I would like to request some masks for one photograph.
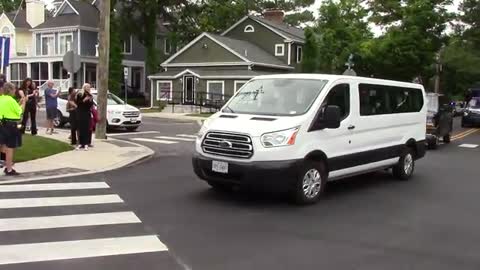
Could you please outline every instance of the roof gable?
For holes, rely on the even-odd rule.
[[[304,43],[305,37],[302,29],[290,26],[284,23],[279,24],[268,20],[264,18],[256,16],[245,16],[240,20],[221,34],[224,36],[231,31],[247,20],[251,20],[256,22],[286,40],[289,40],[301,43]]]
[[[60,6],[56,12],[55,11],[54,17],[65,14],[73,14],[80,15],[78,11],[77,11],[69,0],[65,0]]]
[[[61,5],[53,17],[47,18],[45,22],[34,29],[54,28],[70,26],[82,26],[92,28],[98,28],[99,18],[99,12],[97,8],[89,2],[78,0],[65,0]]]

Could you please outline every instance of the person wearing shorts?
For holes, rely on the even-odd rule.
[[[61,92],[53,89],[54,84],[52,80],[47,82],[47,87],[44,93],[45,95],[46,112],[47,116],[47,134],[51,134],[50,135],[54,133],[54,122],[55,118],[56,120],[58,108],[57,110],[58,103],[57,99]]]
[[[6,157],[4,173],[8,176],[14,176],[19,174],[13,169],[13,157],[15,149],[21,146],[21,131],[20,131],[22,116],[27,99],[24,97],[20,100],[20,104],[13,98],[15,95],[15,86],[11,83],[5,83],[3,86],[3,95],[0,96],[0,119],[1,123],[0,134],[0,142],[2,150]]]

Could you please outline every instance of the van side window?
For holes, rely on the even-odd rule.
[[[387,114],[409,113],[414,112],[419,112],[423,106],[423,95],[421,89],[390,86],[366,84],[359,84],[360,108],[360,115],[363,116]]]
[[[339,107],[341,111],[341,118],[344,119],[349,115],[350,111],[350,85],[348,84],[341,84],[337,85],[332,88],[322,104],[322,108],[321,106],[322,112],[325,107],[330,105],[334,105]]]

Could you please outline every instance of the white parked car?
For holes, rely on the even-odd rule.
[[[407,180],[413,175],[416,160],[425,156],[425,151],[427,107],[424,88],[418,84],[358,77],[314,74],[287,74],[257,77],[245,84],[227,103],[222,110],[205,121],[197,136],[195,152],[192,162],[196,175],[218,190],[235,186],[256,186],[270,191],[277,190],[290,192],[298,203],[314,203],[324,190],[328,181],[379,170],[393,169],[393,173],[398,179]]]
[[[141,113],[139,109],[133,106],[127,104],[117,96],[111,93],[107,93],[107,120],[109,129],[120,128],[124,128],[130,131],[135,131],[142,123],[142,117]],[[54,123],[57,127],[61,127],[69,122],[69,114],[66,109],[68,93],[65,92],[60,95],[58,99],[58,116]],[[97,92],[92,89],[92,94],[94,98],[95,104],[97,99]]]

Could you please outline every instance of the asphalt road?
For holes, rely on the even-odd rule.
[[[77,214],[94,212],[131,211],[142,223],[115,225],[90,226],[62,229],[52,229],[0,232],[0,269],[199,269],[203,270],[286,269],[422,269],[476,269],[480,269],[480,218],[478,210],[480,184],[479,177],[480,147],[468,148],[469,144],[480,145],[480,131],[464,137],[459,136],[450,144],[428,152],[426,157],[418,162],[414,178],[407,182],[397,182],[387,173],[381,172],[330,183],[326,195],[318,204],[306,207],[297,207],[278,195],[239,193],[223,194],[215,193],[193,175],[190,160],[193,144],[188,138],[198,130],[198,124],[156,119],[147,121],[138,134],[115,134],[116,138],[131,140],[147,145],[157,152],[155,157],[141,164],[100,175],[43,182],[106,182],[110,188],[101,190],[31,192],[0,192],[1,198],[13,198],[116,194],[123,200],[122,204],[114,206],[107,204],[102,205],[36,208],[0,209],[0,216],[12,218],[34,215]],[[2,248],[16,244],[100,238],[117,238],[154,234],[169,250],[94,258],[80,258],[48,262],[16,263],[2,265]],[[455,134],[463,134],[466,130],[458,128],[457,120]],[[132,247],[144,248],[133,240]]]

